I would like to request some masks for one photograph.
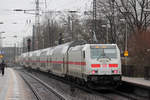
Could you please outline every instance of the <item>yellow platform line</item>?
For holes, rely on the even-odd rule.
[[[18,100],[16,99],[20,100],[22,98],[14,97],[17,96],[18,93],[19,95],[18,91],[19,91],[17,84],[18,86],[16,76],[13,70],[9,68],[8,69],[8,70],[10,74],[9,73],[9,78],[8,89],[6,95],[5,100]]]

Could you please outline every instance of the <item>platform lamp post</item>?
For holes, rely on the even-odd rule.
[[[68,22],[69,20],[69,24],[70,26],[68,27],[70,28],[69,31],[71,32],[72,40],[75,40],[74,27],[75,23],[74,25],[75,20],[74,22],[75,18],[74,20],[74,15],[78,12],[74,10],[69,10],[71,11],[67,11],[72,15],[69,15]],[[70,21],[71,21],[71,25],[70,25]]]
[[[108,24],[104,25],[101,26],[105,28],[106,28],[106,35],[105,41],[106,45],[108,42]]]
[[[14,43],[14,60],[16,64],[16,59],[17,53],[16,55],[17,52],[16,43]],[[17,38],[17,36],[12,36],[15,38]]]
[[[0,59],[4,57],[3,56],[4,52],[2,50],[2,46],[0,46]],[[4,39],[6,37],[0,37],[0,40]],[[3,33],[3,32],[2,31],[2,33]]]
[[[5,33],[6,32],[2,31],[0,33],[0,39],[1,37],[1,33]],[[4,24],[5,23],[1,21],[0,24]],[[1,44],[2,42],[0,41],[1,42],[0,44],[0,48],[1,46]]]
[[[3,31],[1,31],[0,34],[0,39],[2,39],[3,39],[1,36],[2,33],[6,33]],[[2,41],[0,40],[0,47],[2,50]]]
[[[127,76],[127,60],[128,54],[128,50],[127,45],[128,47],[128,41],[127,43],[128,39],[128,33],[127,35],[128,32],[127,27],[128,29],[128,25],[126,21],[124,20],[126,19],[121,19],[119,20],[125,23],[125,49],[124,53],[125,59],[125,67],[126,65],[125,72]]]

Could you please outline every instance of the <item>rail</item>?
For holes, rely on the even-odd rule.
[[[68,100],[66,98],[57,91],[44,82],[38,78],[30,74],[31,73],[24,72],[24,73],[37,81],[44,86],[51,92],[57,96],[60,100]],[[20,76],[23,78],[23,79],[31,89],[36,97],[37,99],[38,100],[43,100],[41,98],[38,94],[36,90],[34,90],[34,87],[33,89],[29,82],[25,79],[23,75]]]

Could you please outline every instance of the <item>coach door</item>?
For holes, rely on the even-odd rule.
[[[82,75],[82,79],[85,75],[84,76],[85,70],[86,65],[84,64],[86,64],[85,59],[85,51],[84,50],[80,52],[83,52],[81,53],[81,57],[82,61],[81,59],[82,64],[81,69]]]
[[[64,71],[63,69],[64,74],[68,74],[68,52],[64,55],[63,60],[63,65]]]

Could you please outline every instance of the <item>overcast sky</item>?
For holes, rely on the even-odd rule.
[[[34,23],[34,15],[28,14],[26,14],[22,12],[16,12],[12,10],[15,9],[22,9],[27,10],[36,8],[35,7],[35,0],[1,0],[0,3],[0,22],[2,22],[5,24],[0,24],[0,32],[4,31],[6,32],[2,34],[1,37],[8,37],[5,39],[3,39],[3,46],[13,46],[16,42],[18,46],[20,41],[21,43],[22,37],[23,37],[27,36],[32,35],[32,26]],[[87,10],[91,5],[91,1],[93,0],[46,0],[47,4],[47,10],[63,11],[70,10],[79,10],[77,11],[83,10],[81,11]],[[45,0],[38,0],[41,2],[40,5],[41,10],[44,10],[45,6]],[[17,38],[13,38],[14,35],[16,35],[19,37]],[[28,20],[31,20],[31,23],[28,23]]]

